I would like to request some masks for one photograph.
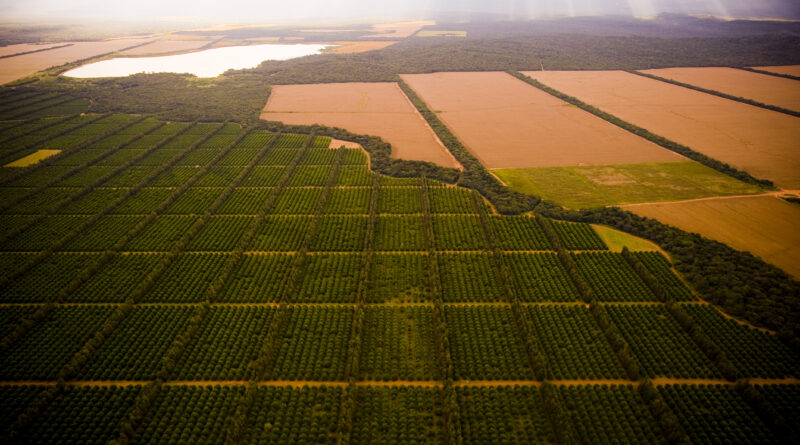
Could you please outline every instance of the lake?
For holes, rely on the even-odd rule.
[[[80,78],[121,77],[143,72],[150,73],[168,72],[193,74],[199,77],[215,77],[230,69],[240,69],[257,67],[264,60],[285,60],[319,53],[324,49],[334,45],[316,44],[263,44],[260,45],[223,47],[190,53],[168,56],[116,58],[88,64],[65,72],[65,76]]]

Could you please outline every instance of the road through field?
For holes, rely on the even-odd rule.
[[[577,98],[617,117],[745,171],[758,178],[768,179],[785,188],[800,188],[800,120],[795,117],[621,71],[537,71],[524,73],[550,87]]]

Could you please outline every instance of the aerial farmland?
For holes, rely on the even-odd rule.
[[[316,1],[276,8],[249,3],[245,19],[236,0],[223,8],[207,5],[93,6],[111,17],[148,12],[146,21],[0,26],[0,69],[8,68],[0,96],[0,443],[374,444],[796,443],[800,396],[800,173],[798,108],[800,26],[783,9],[769,12],[787,20],[731,20],[675,14],[639,19],[642,12],[592,4],[606,13],[537,2],[537,19],[489,5],[485,17],[460,5],[444,11],[401,14],[384,4],[332,5]],[[766,13],[729,7],[729,15],[755,18]],[[63,4],[49,14],[92,12]],[[363,20],[369,15],[392,17],[381,22]]]

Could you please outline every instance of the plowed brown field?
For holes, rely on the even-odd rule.
[[[24,77],[47,68],[116,51],[152,40],[152,38],[126,38],[94,42],[75,42],[70,46],[24,55],[5,58],[0,65],[0,84],[4,84]]]
[[[644,70],[642,72],[711,90],[722,92],[733,96],[745,98],[772,105],[792,110],[800,111],[800,82],[795,80],[751,72],[734,68],[712,67],[705,68],[675,68]]]
[[[392,144],[392,156],[402,159],[430,161],[446,167],[458,167],[458,163],[441,143],[432,130],[395,83],[336,83],[332,84],[286,85],[274,86],[261,119],[279,121],[289,124],[319,124],[344,128],[355,133],[377,135]]]
[[[48,43],[44,44],[17,44],[4,46],[0,47],[0,56],[9,56],[21,53],[33,51],[43,50],[45,49],[68,44],[69,43]]]
[[[402,75],[401,76],[439,116],[443,121],[487,168],[551,167],[681,161],[685,158],[638,137],[566,103],[503,72],[482,72],[460,73],[443,73]]]
[[[687,231],[698,233],[706,237],[722,242],[740,250],[748,251],[779,267],[796,278],[800,278],[800,231],[797,227],[797,223],[800,219],[800,206],[782,200],[773,196],[756,196],[758,197],[714,198],[671,203],[637,204],[621,207],[643,216],[654,218]]]
[[[551,87],[582,100],[627,121],[746,171],[759,178],[769,179],[784,188],[800,188],[800,122],[798,118],[621,71],[596,71],[566,72],[537,71],[524,73]]]
[[[122,53],[124,55],[136,56],[151,55],[173,53],[188,52],[199,49],[214,41],[210,39],[204,40],[190,40],[167,38],[163,38],[152,43],[131,49]]]
[[[333,52],[337,54],[348,54],[359,53],[382,49],[398,42],[396,41],[338,41],[334,44],[341,45],[334,48]]]
[[[788,65],[786,66],[769,66],[753,67],[753,68],[771,72],[779,74],[785,74],[800,77],[800,65]]]

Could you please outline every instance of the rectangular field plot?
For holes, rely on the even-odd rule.
[[[590,444],[595,443],[663,444],[667,443],[663,437],[658,423],[633,387],[620,385],[609,386],[605,385],[588,385],[584,386],[564,386],[559,388],[563,403],[576,437],[580,443]]]
[[[488,246],[483,228],[478,215],[438,215],[432,217],[433,225],[434,247],[439,250],[480,250],[484,249]]]
[[[421,200],[421,191],[418,187],[400,188],[394,188],[384,187],[380,189],[378,200],[378,212],[382,214],[411,214],[422,213]]]
[[[594,291],[600,301],[616,302],[623,301],[656,301],[657,298],[621,255],[616,253],[609,253],[591,252],[589,253],[572,254],[572,258],[578,268]]]
[[[278,185],[287,170],[287,167],[279,166],[255,166],[248,175],[240,184],[243,187],[270,187]]]
[[[552,253],[508,253],[503,256],[505,268],[511,279],[516,296],[522,301],[529,302],[552,301],[561,302],[580,301],[580,294],[556,255]]]
[[[356,409],[353,421],[354,425],[351,437],[354,443],[443,443],[444,423],[441,413],[441,397],[439,388],[403,387],[359,387],[357,394]]]
[[[183,215],[162,215],[155,218],[140,232],[135,236],[125,245],[124,249],[132,251],[168,251],[172,249],[174,244],[181,239],[184,234],[199,217]]]
[[[226,420],[234,414],[245,389],[244,386],[220,386],[203,387],[181,386],[168,386],[164,387],[133,438],[132,444],[169,443],[217,444],[224,443],[228,426]]]
[[[248,133],[236,146],[237,149],[249,149],[247,148],[256,149],[268,146],[274,137],[274,134],[264,130],[255,130]],[[281,136],[278,140],[279,143],[285,137]]]
[[[735,443],[780,443],[770,430],[760,419],[758,415],[738,394],[732,386],[722,385],[665,385],[658,388],[665,401],[679,420],[681,426],[692,442],[696,444]]]
[[[302,241],[306,237],[306,233],[311,222],[312,216],[274,216],[270,215],[265,217],[263,223],[255,236],[248,249],[255,251],[297,251],[301,246]]]
[[[427,189],[427,193],[430,204],[430,213],[459,214],[476,214],[477,212],[471,196],[472,192],[466,189],[451,187],[438,187]]]
[[[156,173],[158,167],[147,166],[149,167],[132,166],[116,173],[103,184],[103,186],[112,187],[134,187],[148,181],[146,180]]]
[[[447,322],[449,342],[456,380],[524,380],[532,378],[533,374],[529,367],[523,345],[517,334],[510,310],[504,307],[486,306],[467,306],[465,307],[447,307],[445,311]]]
[[[80,378],[86,380],[153,380],[162,365],[161,360],[176,338],[185,328],[195,308],[187,306],[179,306],[161,307],[136,307],[89,358],[79,372]]]
[[[358,214],[365,215],[369,212],[369,208],[371,195],[371,189],[367,188],[335,188],[330,190],[330,196],[326,205],[324,212],[328,214]]]
[[[607,247],[589,224],[581,223],[574,223],[558,221],[552,221],[552,226],[564,247],[569,250],[607,250]]]
[[[30,226],[14,237],[4,242],[0,246],[0,250],[7,251],[25,251],[38,252],[49,248],[58,241],[73,231],[82,224],[89,220],[90,216],[83,216],[51,216],[45,217],[36,223]]]
[[[490,216],[489,220],[492,227],[495,238],[499,248],[505,250],[551,250],[552,248],[544,233],[534,218],[526,216]]]
[[[297,134],[282,134],[273,145],[276,148],[300,148],[304,146],[307,141],[308,137],[307,135]]]
[[[333,167],[329,165],[300,165],[295,168],[287,184],[289,186],[321,186],[325,185],[327,179],[330,174]]]
[[[784,420],[789,419],[796,419],[800,418],[800,386],[794,385],[760,385],[756,386],[757,390],[778,413]],[[795,421],[790,420],[786,425],[791,432],[796,438],[800,433],[800,425]]]
[[[772,180],[779,186],[789,189],[800,187],[800,160],[796,155],[796,141],[800,139],[800,130],[795,117],[621,71],[536,71],[525,74],[561,92],[575,97],[619,118],[745,171],[756,177]]]
[[[367,302],[372,303],[383,303],[390,302],[397,303],[430,301],[430,285],[427,267],[427,256],[420,254],[382,254],[378,253],[372,257],[367,293]]]
[[[202,187],[224,187],[229,185],[238,175],[242,171],[241,167],[229,166],[212,166],[209,171],[199,178],[194,184],[195,186]]]
[[[143,216],[129,215],[105,215],[96,220],[92,225],[82,231],[63,247],[62,250],[67,251],[104,251],[110,249],[120,237],[131,230],[140,221],[144,218]]]
[[[217,187],[215,188],[189,188],[183,193],[168,207],[164,211],[165,214],[202,214],[220,197],[225,188]]]
[[[691,292],[686,285],[676,274],[672,269],[671,265],[665,256],[659,252],[634,252],[633,254],[639,261],[643,263],[648,271],[655,276],[662,288],[664,288],[673,299],[677,301],[687,301],[696,300],[696,298]]]
[[[73,195],[79,188],[46,188],[27,197],[7,209],[5,213],[10,214],[44,214],[55,209],[59,203]]]
[[[609,305],[605,308],[627,342],[641,367],[642,374],[652,378],[658,376],[682,378],[719,378],[719,373],[710,361],[698,348],[689,336],[672,317],[662,305]]]
[[[284,386],[276,387],[260,387],[252,407],[248,415],[248,421],[243,438],[242,443],[247,444],[281,443],[282,441],[297,442],[303,441],[333,444],[335,440],[331,433],[336,427],[342,396],[342,388],[325,386],[296,388]]]
[[[280,300],[285,291],[286,281],[290,272],[293,256],[274,254],[264,255],[259,254],[255,255],[244,255],[232,273],[219,297],[220,302],[275,302]]]
[[[161,188],[143,188],[128,198],[112,209],[111,213],[116,214],[149,214],[155,210],[172,194],[173,190]]]
[[[228,215],[256,215],[264,206],[269,200],[274,192],[274,188],[235,188],[222,205],[216,211],[217,214]]]
[[[52,186],[57,187],[84,187],[96,184],[105,184],[105,179],[117,171],[117,167],[105,166],[89,166],[82,168],[76,172],[59,181]]]
[[[108,443],[119,436],[118,425],[126,416],[133,406],[141,387],[136,385],[126,387],[66,386],[60,394],[40,412],[33,419],[24,429],[18,439],[23,443],[70,443],[97,444]]]
[[[0,308],[0,338],[4,338],[8,335],[11,334],[24,319],[35,313],[38,308],[35,306],[10,306],[6,307]]]
[[[193,238],[185,250],[192,251],[232,251],[236,249],[243,235],[254,222],[256,217],[246,216],[212,216]]]
[[[58,307],[48,316],[34,325],[32,329],[18,341],[11,344],[0,356],[0,379],[5,380],[55,380],[59,372],[95,333],[114,309],[111,306],[78,306]]]
[[[117,254],[112,259],[93,274],[76,290],[67,297],[68,301],[75,302],[123,302],[126,298],[145,278],[159,263],[166,256],[162,254]]]
[[[33,302],[50,301],[79,274],[81,270],[98,259],[100,255],[80,254],[55,254],[32,268],[5,286],[0,294],[0,302]]]
[[[504,294],[502,285],[499,281],[490,255],[482,253],[455,253],[451,254],[436,254],[438,265],[442,297],[445,302],[494,302],[504,300]]]
[[[372,185],[374,173],[371,172],[367,166],[361,165],[347,165],[339,168],[339,172],[334,185],[341,186],[368,186]]]
[[[175,166],[169,168],[148,183],[148,186],[157,187],[179,187],[183,185],[196,175],[202,169],[198,166]]]
[[[540,391],[535,386],[502,386],[500,387],[462,387],[456,389],[459,408],[463,443],[471,445],[481,445],[491,443],[511,443],[542,444],[555,443],[555,437],[543,403]]]
[[[528,313],[538,342],[547,360],[553,379],[558,380],[589,379],[621,379],[626,377],[625,372],[618,362],[615,353],[608,344],[604,335],[591,316],[587,308],[582,305],[559,305],[555,306],[529,306]]]
[[[361,254],[316,254],[307,256],[302,281],[295,295],[289,295],[290,302],[315,302],[319,303],[334,302],[354,302],[357,288],[361,263]]]
[[[350,83],[339,83],[274,86],[260,119],[283,122],[290,125],[319,124],[343,128],[355,133],[377,135],[392,145],[392,154],[394,158],[428,161],[448,167],[457,167],[456,163],[396,83],[385,82],[365,83],[354,82]]]
[[[283,188],[279,195],[271,212],[275,214],[313,214],[319,200],[322,195],[322,188]]]
[[[773,335],[753,329],[726,318],[710,305],[687,305],[683,307],[697,322],[714,343],[724,351],[727,357],[743,377],[783,378],[800,376],[800,355],[785,344],[780,341]]]
[[[796,111],[800,111],[800,87],[795,80],[746,71],[741,69],[722,67],[704,67],[700,68],[671,68],[644,70],[642,72],[710,90],[717,91],[733,96],[754,100],[762,103]]]
[[[221,152],[217,149],[194,149],[185,156],[178,160],[175,165],[181,167],[185,166],[194,167],[198,167],[207,165],[212,161],[215,156]]]
[[[299,155],[302,151],[300,149],[292,148],[276,148],[272,147],[265,155],[265,156],[258,160],[258,165],[287,166],[292,163],[293,159]]]
[[[8,183],[8,185],[16,187],[38,187],[50,184],[53,180],[67,174],[75,168],[71,166],[53,165],[46,165],[30,171],[30,172],[19,177]]]
[[[336,150],[327,148],[331,139],[326,137],[316,137],[314,140],[314,146],[322,138],[324,138],[322,142],[327,142],[327,144],[320,144],[325,146],[316,147],[308,149],[303,157],[300,161],[300,165],[334,165],[338,156],[339,150]]]
[[[0,387],[0,399],[3,400],[3,405],[0,411],[0,425],[7,428],[19,419],[18,418],[37,398],[46,388],[32,385],[26,385],[22,386],[6,386]]]
[[[226,262],[230,260],[230,255],[222,253],[203,253],[199,254],[181,253],[174,260],[153,285],[142,299],[146,302],[200,302],[206,297],[210,285],[217,278]]]
[[[358,373],[361,380],[432,380],[437,379],[432,311],[429,307],[367,307],[364,316],[363,339]]]
[[[217,165],[228,166],[245,166],[253,162],[260,151],[259,149],[252,149],[236,148],[238,149],[231,150],[220,159],[217,163]]]
[[[316,236],[312,241],[310,249],[313,251],[361,251],[363,248],[368,219],[366,216],[323,216],[318,222],[319,227]]]
[[[421,251],[426,249],[424,225],[422,216],[378,216],[376,219],[374,249],[380,251]]]
[[[177,365],[176,378],[180,380],[248,380],[248,364],[257,358],[262,342],[262,337],[268,330],[274,309],[267,307],[215,307],[211,309]]]
[[[280,344],[272,357],[269,378],[279,380],[341,380],[343,376],[348,342],[352,325],[353,310],[349,308],[317,307],[295,307],[290,310],[279,338]]]
[[[402,79],[424,100],[430,109],[439,111],[438,116],[479,160],[488,168],[553,167],[581,165],[599,165],[661,161],[674,162],[683,158],[568,104],[503,72],[440,72],[442,73],[401,75]]]
[[[89,215],[99,213],[114,203],[119,202],[126,196],[127,190],[121,189],[99,188],[89,192],[77,199],[71,201],[67,204],[57,210],[56,213],[63,214],[84,214]]]

